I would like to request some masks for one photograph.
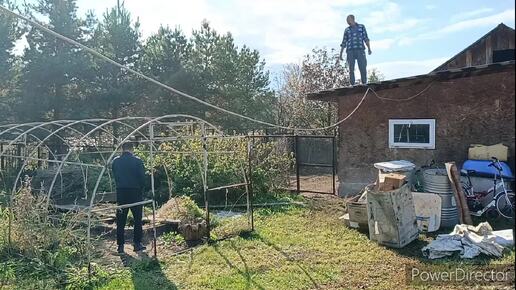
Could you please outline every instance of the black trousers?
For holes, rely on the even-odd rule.
[[[143,234],[142,223],[143,205],[139,205],[128,208],[117,209],[116,215],[117,233],[117,244],[122,246],[125,242],[125,238],[124,236],[126,223],[129,210],[131,210],[134,220],[134,233],[133,242],[136,244],[141,242]],[[143,200],[142,191],[141,189],[137,189],[127,188],[128,189],[118,188],[117,191],[117,202],[119,205],[130,204],[142,201]]]

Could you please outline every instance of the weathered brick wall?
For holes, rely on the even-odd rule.
[[[377,170],[372,166],[375,162],[404,159],[409,160],[418,165],[423,165],[433,160],[437,162],[455,161],[459,164],[467,159],[468,148],[470,144],[481,144],[490,145],[502,142],[509,147],[510,165],[514,170],[515,140],[515,79],[514,70],[497,73],[456,79],[440,82],[436,81],[423,95],[406,102],[396,102],[381,100],[369,94],[359,110],[347,121],[340,126],[339,133],[338,171],[340,184],[339,193],[345,195],[358,191],[366,184],[376,179]],[[388,119],[409,119],[412,118],[423,118],[436,119],[436,150],[412,149],[390,149],[388,142]],[[423,90],[428,84],[421,84],[413,86],[378,91],[379,96],[389,98],[407,98]],[[363,95],[353,95],[339,97],[339,118],[346,117],[357,104]]]

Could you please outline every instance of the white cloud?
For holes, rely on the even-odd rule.
[[[146,37],[157,31],[161,24],[173,27],[180,26],[185,33],[189,34],[192,30],[200,27],[202,20],[207,19],[219,32],[223,33],[234,29],[222,16],[215,8],[208,0],[191,0],[187,1],[171,0],[164,1],[162,0],[147,0],[143,1],[139,0],[120,0],[130,12],[134,20],[138,19],[140,20],[142,36]],[[79,13],[83,14],[90,9],[95,11],[98,17],[102,19],[102,15],[106,10],[116,6],[117,0],[79,0],[77,4],[79,8]]]
[[[397,40],[393,38],[385,38],[387,39],[375,40],[371,40],[371,43],[372,49],[377,50],[385,50],[389,49],[395,44]]]
[[[381,6],[381,9],[370,12],[364,19],[370,29],[370,31],[378,34],[388,32],[400,32],[409,30],[420,24],[423,20],[415,18],[406,18],[402,17],[402,12],[401,8],[397,3],[391,2],[387,2]]]
[[[402,37],[399,42],[399,45],[403,46],[406,45],[410,45],[418,41],[425,40],[439,39],[449,34],[455,33],[470,29],[485,27],[493,27],[502,22],[510,23],[515,21],[515,15],[514,17],[515,9],[510,9],[499,13],[488,16],[461,21],[445,26],[442,28],[435,31],[424,33],[417,36],[411,37]]]
[[[491,12],[495,9],[491,8],[481,8],[479,9],[473,10],[459,13],[454,15],[451,19],[452,22],[460,21],[484,14]]]
[[[507,10],[500,13],[480,18],[462,21],[449,25],[438,31],[439,34],[456,32],[468,29],[476,28],[480,27],[497,25],[501,22],[505,22],[514,21],[515,17],[514,14],[516,10],[512,9],[511,10]]]
[[[443,57],[439,58],[436,58],[419,60],[415,61],[395,61],[378,63],[371,65],[369,69],[376,68],[384,75],[386,80],[391,79],[413,76],[422,74],[426,74],[433,70],[448,59],[447,57]]]
[[[425,9],[429,10],[433,10],[437,8],[437,5],[431,4],[427,4],[426,6],[425,4]]]
[[[144,0],[126,0],[125,4],[134,17],[140,19],[142,32],[145,37],[156,31],[160,24],[168,25],[172,27],[180,26],[186,34],[199,27],[202,20],[207,19],[215,30],[222,33],[229,31],[234,35],[237,42],[241,44],[246,40],[252,40],[251,47],[260,49],[267,62],[280,63],[297,62],[314,47],[330,44],[335,47],[339,46],[343,30],[347,25],[344,17],[360,7],[380,4],[387,0],[321,0],[317,1],[305,0],[262,0],[258,1],[250,0],[246,1],[238,0],[217,1],[209,0]],[[116,5],[116,0],[79,0],[78,4],[81,13],[93,8],[100,14],[107,8]]]

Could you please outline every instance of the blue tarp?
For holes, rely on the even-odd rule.
[[[492,162],[488,160],[468,160],[464,162],[462,169],[465,170],[473,170],[477,172],[471,176],[488,177],[492,177],[496,174],[498,174],[497,170],[493,167],[489,167],[489,165]],[[511,179],[515,177],[514,176],[508,164],[504,162],[500,162],[502,169],[502,174],[503,178],[507,178]]]

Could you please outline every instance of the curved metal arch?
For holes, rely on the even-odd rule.
[[[148,117],[121,117],[123,118],[119,118],[106,121],[102,123],[85,134],[78,140],[78,143],[82,141],[90,135],[95,132],[106,126],[117,122],[123,120],[129,120],[148,119]],[[63,166],[71,154],[73,150],[70,150],[64,157],[56,171],[56,174],[55,174],[50,186],[48,194],[47,203],[48,204],[50,200],[50,196],[54,186],[57,179],[58,174],[62,169]],[[105,165],[102,171],[101,170],[101,175],[103,175],[105,170]],[[94,199],[95,195],[96,194],[93,194],[92,199]],[[87,120],[90,121],[92,120]]]
[[[44,127],[39,128],[50,133],[44,139],[40,139],[32,134],[30,134],[40,141],[35,148],[31,151],[31,153],[38,149],[45,141],[54,136],[58,138],[66,144],[68,145],[68,148],[72,148],[71,144],[66,140],[59,135],[58,133],[63,130],[68,129],[80,134],[81,135],[84,135],[84,133],[72,127],[75,125],[85,124],[95,128],[97,125],[87,120],[82,120],[79,123],[75,122],[64,125],[59,123],[51,125],[57,125],[62,126],[53,132],[49,130]],[[23,170],[28,163],[29,162],[25,161],[18,173],[17,177],[14,183],[13,192],[16,190],[16,186]],[[116,137],[110,132],[102,127],[101,131],[109,135],[114,138]],[[117,122],[127,127],[133,129],[134,127],[124,122]],[[49,147],[45,145],[51,154],[56,157],[54,153],[50,149]],[[106,161],[104,155],[100,155],[104,162]],[[144,133],[138,132],[143,136],[145,137]],[[80,162],[80,154],[75,154],[79,157]],[[94,146],[98,149],[97,145]],[[111,177],[109,176],[109,177],[111,181]]]
[[[77,129],[73,128],[73,125],[78,124],[74,122],[66,125],[60,123],[52,125],[57,125],[62,126],[54,131],[52,131],[44,127],[39,128],[50,133],[43,139],[41,139],[32,134],[31,135],[40,141],[37,145],[30,153],[32,153],[37,150],[38,150],[41,145],[44,145],[54,157],[57,160],[56,156],[44,142],[50,138],[55,136],[62,141],[67,145],[69,149],[72,148],[71,144],[57,133],[61,131],[67,129],[71,130],[82,135],[83,133]],[[15,193],[18,181],[20,178],[23,171],[28,163],[26,159],[19,171],[17,176],[14,182],[12,191],[13,195]],[[79,124],[86,124],[95,127],[95,124],[91,123],[85,121]],[[76,154],[78,157],[80,162],[80,154]],[[105,157],[101,155],[102,159],[105,161]],[[97,145],[94,146],[98,149]]]
[[[28,133],[45,126],[50,125],[64,123],[70,123],[68,122],[74,123],[78,123],[83,121],[76,121],[78,120],[73,121],[67,120],[58,120],[60,121],[42,122],[36,122],[37,126],[31,127],[26,131],[25,131],[20,135],[11,141],[8,145],[8,147],[12,146],[21,136]],[[12,130],[22,127],[26,126],[31,123],[26,123],[26,124],[14,125],[16,126],[7,129],[1,132],[0,131],[0,136]],[[7,149],[7,148],[5,148],[0,154],[1,157]],[[104,119],[98,119],[101,121]]]
[[[14,195],[18,181],[21,176],[22,170],[19,170],[16,178],[13,184],[12,195],[13,197]],[[41,141],[41,139],[35,135],[33,134],[28,134],[32,137],[40,141]],[[46,144],[45,146],[50,153],[55,157],[55,155]],[[24,165],[23,163],[22,168],[24,168],[28,162],[29,158],[24,161]],[[0,171],[0,175],[2,175],[3,177],[3,172]],[[20,134],[23,135],[25,135],[25,133]],[[19,158],[23,158],[21,155]],[[33,152],[32,150],[31,153]]]
[[[159,117],[153,118],[141,125],[123,139],[117,147],[116,149],[120,147],[122,143],[126,142],[129,138],[133,136],[137,130],[140,130],[146,127],[155,122],[168,118],[190,118],[202,123],[206,124],[215,129],[216,131],[221,132],[215,126],[208,122],[200,118],[194,116],[178,114],[173,114],[171,115],[167,115]],[[107,162],[101,171],[101,172],[97,180],[90,203],[90,206],[88,207],[89,213],[93,207],[93,202],[99,186],[102,177],[106,169]],[[116,150],[115,150],[108,159],[110,163],[116,153]]]

